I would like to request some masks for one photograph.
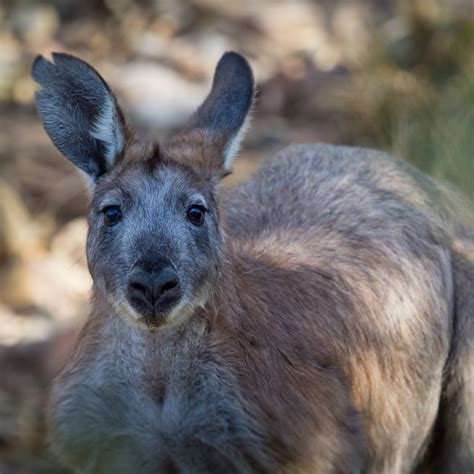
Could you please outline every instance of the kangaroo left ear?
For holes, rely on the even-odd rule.
[[[33,63],[32,76],[42,87],[36,94],[37,108],[46,131],[57,148],[75,165],[90,176],[94,181],[113,167],[118,156],[122,153],[125,143],[125,122],[115,97],[102,77],[89,65],[78,58],[63,53],[53,53],[53,63],[40,56]]]
[[[225,173],[229,171],[233,160],[238,151],[249,122],[249,114],[255,94],[254,77],[250,66],[244,57],[234,52],[227,52],[222,57],[217,65],[210,93],[191,119],[184,132],[199,129],[206,137],[207,146],[217,147],[222,160],[220,164],[221,170]]]

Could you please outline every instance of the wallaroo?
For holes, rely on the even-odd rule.
[[[49,409],[50,445],[61,461],[78,473],[162,473],[166,474],[245,473],[292,474],[361,473],[381,474],[414,473],[474,473],[474,213],[468,200],[447,185],[438,183],[402,161],[378,151],[326,145],[292,145],[270,159],[247,183],[226,191],[219,184],[230,169],[248,122],[255,91],[252,71],[244,57],[230,51],[219,60],[209,94],[181,132],[164,143],[141,143],[126,122],[111,89],[91,66],[70,55],[55,53],[50,61],[38,56],[33,67],[33,77],[41,86],[36,97],[42,124],[58,149],[90,178],[92,190],[87,247],[88,264],[93,278],[92,310],[71,355],[54,384]]]

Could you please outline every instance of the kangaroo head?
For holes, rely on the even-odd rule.
[[[217,200],[220,179],[228,172],[241,140],[254,95],[254,82],[252,72],[246,60],[237,53],[229,52],[218,63],[210,93],[181,132],[166,143],[139,143],[125,121],[116,99],[105,81],[90,65],[70,55],[54,53],[52,63],[40,56],[33,64],[33,78],[42,86],[36,95],[37,106],[44,128],[57,148],[91,179],[92,197],[88,218],[89,228],[87,247],[88,264],[96,287],[119,315],[147,327],[179,323],[197,307],[204,304],[216,281],[222,241]]]

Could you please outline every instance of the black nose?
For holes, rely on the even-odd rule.
[[[129,296],[132,300],[136,301],[142,304],[148,304],[156,309],[163,303],[168,303],[178,297],[180,293],[178,276],[176,272],[170,265],[162,266],[150,265],[152,266],[140,265],[135,265],[129,276],[128,288]]]

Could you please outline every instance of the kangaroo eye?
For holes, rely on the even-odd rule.
[[[198,226],[203,224],[204,220],[205,213],[205,209],[203,206],[197,205],[193,205],[188,209],[187,213],[187,217],[189,221],[193,224]]]
[[[102,212],[103,212],[105,224],[111,226],[115,224],[121,220],[122,218],[122,214],[121,210],[119,206],[109,206],[105,208],[104,208]]]

